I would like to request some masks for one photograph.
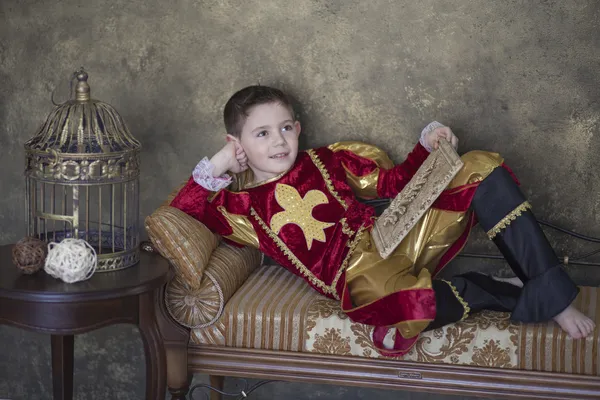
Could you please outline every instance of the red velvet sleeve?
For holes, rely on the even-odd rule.
[[[364,198],[393,198],[403,189],[429,155],[428,151],[418,142],[404,162],[395,166],[392,163],[382,151],[373,146],[352,143],[348,144],[344,143],[331,146],[336,158],[343,166],[346,172],[347,181],[357,196]]]
[[[389,170],[381,169],[380,170],[377,190],[380,198],[393,198],[401,191],[412,178],[416,172],[430,154],[419,142],[417,144],[402,163],[395,166]]]
[[[224,236],[228,236],[233,233],[233,229],[221,211],[222,210],[232,214],[244,215],[246,216],[250,214],[250,202],[247,193],[236,193],[225,190],[221,190],[215,194],[198,184],[190,177],[186,185],[181,189],[173,200],[170,205],[178,209],[195,218],[204,224],[212,231],[217,234]]]

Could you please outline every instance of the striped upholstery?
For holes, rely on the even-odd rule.
[[[145,219],[145,225],[148,235],[154,246],[163,257],[167,258],[176,270],[178,276],[191,286],[196,287],[200,284],[203,272],[213,251],[219,243],[219,238],[211,232],[199,221],[176,208],[168,206],[161,206]]]
[[[336,301],[327,299],[310,289],[303,280],[280,267],[271,265],[257,268],[226,305],[223,314],[216,324],[204,328],[194,329],[191,336],[192,343],[223,345],[232,347],[310,352],[379,358],[370,341],[371,327],[351,322],[341,311]],[[572,340],[565,335],[555,323],[523,325],[509,321],[507,313],[484,312],[475,315],[462,322],[424,333],[404,359],[417,361],[585,374],[598,375],[600,337],[597,329],[594,335],[584,340]],[[600,324],[599,288],[583,287],[577,301],[582,311]],[[385,342],[391,343],[393,339],[390,334]]]
[[[598,327],[595,335],[591,335],[584,340],[574,340],[564,333],[557,324],[550,322],[548,323],[526,325],[521,329],[519,343],[519,368],[528,370],[549,371],[593,375],[599,375],[600,357],[599,349],[600,345]],[[600,297],[599,288],[591,287],[582,287],[580,294],[576,300],[576,307],[591,318],[595,319],[596,325],[600,326]]]
[[[220,320],[224,327],[221,342],[228,346],[247,348],[284,350],[293,351],[302,351],[306,335],[306,317],[309,306],[315,299],[315,295],[311,290],[307,290],[307,286],[304,281],[278,266],[267,266],[257,270],[229,301]],[[193,339],[202,342],[198,340],[207,336],[216,336],[194,330]]]
[[[207,327],[194,329],[191,332],[190,339],[191,343],[199,343],[197,344],[205,343],[214,345],[225,346],[225,326],[223,320],[219,319],[216,323]]]
[[[172,316],[183,325],[191,328],[211,326],[220,318],[225,305],[234,294],[243,284],[251,273],[261,264],[262,257],[261,253],[250,247],[241,248],[228,245],[222,242],[210,256],[200,282],[197,286],[192,286],[179,276],[169,282],[166,289],[166,302],[167,308]],[[231,266],[235,266],[235,271],[231,271]]]

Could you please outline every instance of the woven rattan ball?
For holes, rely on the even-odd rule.
[[[41,240],[33,237],[25,237],[17,242],[12,249],[12,260],[14,265],[22,272],[26,274],[32,274],[41,269],[44,265],[47,254],[47,244]]]

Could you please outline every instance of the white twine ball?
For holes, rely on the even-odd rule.
[[[53,242],[49,243],[48,248],[48,254],[45,263],[44,269],[47,273],[55,278],[58,278],[68,283],[72,283],[89,279],[95,271],[97,264],[97,256],[93,247],[83,239],[66,238],[59,243]]]

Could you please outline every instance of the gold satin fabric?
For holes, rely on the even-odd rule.
[[[447,250],[463,233],[468,223],[468,213],[447,211],[431,208],[424,215],[390,256],[386,259],[381,259],[369,231],[365,232],[350,260],[346,273],[346,279],[354,305],[360,306],[374,301],[396,291],[425,288],[431,288],[432,273]],[[481,181],[504,161],[497,153],[473,151],[462,155],[464,166],[446,188],[451,189],[464,185]],[[405,338],[414,337],[427,327],[431,320],[402,321],[395,326]]]
[[[344,167],[346,174],[346,180],[349,185],[357,197],[365,199],[373,199],[378,197],[377,192],[377,183],[379,175],[380,170],[378,167],[369,174],[362,176],[356,176],[351,172]]]
[[[391,169],[394,165],[392,161],[383,150],[373,145],[356,141],[345,141],[335,143],[328,146],[329,149],[334,152],[345,150],[350,151],[362,157],[372,160],[381,168]]]
[[[225,207],[219,205],[218,209],[228,222],[232,229],[232,234],[224,237],[242,245],[247,245],[255,248],[259,248],[259,240],[256,232],[248,217],[243,215],[233,214],[226,211]]]
[[[350,151],[360,156],[374,161],[378,167],[369,174],[361,176],[356,176],[344,166],[346,174],[346,179],[356,196],[366,199],[370,199],[377,198],[377,184],[380,168],[389,169],[393,168],[394,164],[383,150],[375,146],[361,142],[351,141],[333,143],[327,147],[334,152],[345,150]]]

